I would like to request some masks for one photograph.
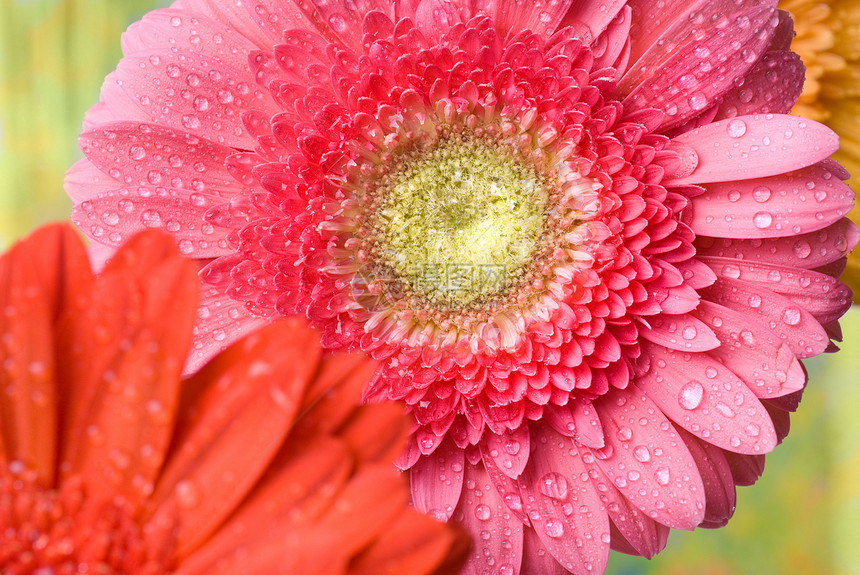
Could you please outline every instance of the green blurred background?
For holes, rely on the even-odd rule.
[[[860,423],[860,310],[852,310],[843,322],[846,342],[841,353],[805,362],[812,378],[799,412],[792,420],[792,434],[768,459],[765,474],[755,487],[740,488],[737,514],[725,529],[672,533],[667,550],[652,561],[612,554],[608,573],[618,575],[659,574],[746,575],[776,574],[803,575],[860,575]],[[40,223],[68,218],[70,204],[62,190],[63,171],[81,156],[75,143],[84,111],[96,101],[101,81],[120,59],[119,38],[122,31],[146,11],[169,4],[166,0],[0,0],[0,247],[4,248]]]

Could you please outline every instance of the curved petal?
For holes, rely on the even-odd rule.
[[[608,480],[633,504],[653,519],[670,527],[690,530],[699,524],[704,516],[705,504],[702,483],[693,459],[668,420],[652,400],[636,387],[605,395],[595,402],[606,432],[607,445],[602,449],[589,454]]]
[[[650,370],[636,379],[636,386],[644,391],[665,414],[682,427],[697,437],[726,450],[748,454],[768,453],[777,445],[775,430],[769,416],[759,400],[755,397],[746,384],[727,368],[707,354],[687,354],[670,350],[657,345],[650,344],[642,350],[650,360]]]
[[[855,224],[845,217],[833,224],[820,230],[785,238],[770,238],[740,239],[707,237],[699,236],[696,242],[697,253],[703,256],[710,256],[730,258],[751,262],[770,263],[804,269],[814,269],[838,260],[846,255],[860,239],[860,231]]]
[[[123,58],[117,67],[115,81],[151,122],[178,129],[223,145],[249,150],[254,148],[255,141],[243,124],[240,111],[259,109],[273,115],[280,111],[268,92],[257,85],[254,77],[246,70],[238,70],[210,57],[179,50],[175,52],[168,50],[146,56],[135,56]],[[156,84],[159,89],[151,89]]]
[[[709,301],[703,301],[696,313],[705,323],[711,326],[722,344],[719,348],[710,351],[710,355],[715,358],[746,382],[751,391],[759,398],[777,397],[803,389],[806,381],[805,371],[787,344],[783,343],[779,336],[759,322],[750,322],[747,315]]]
[[[533,443],[541,447],[533,452],[525,470],[518,480],[523,499],[523,506],[534,529],[542,544],[562,566],[572,572],[604,572],[608,560],[610,536],[608,515],[597,494],[597,489],[591,482],[579,450],[572,439],[559,434],[546,425],[538,424],[533,429]],[[569,544],[577,540],[583,543],[582,547]]]
[[[479,464],[467,466],[465,487],[454,517],[472,535],[473,545],[477,548],[471,552],[462,571],[462,575],[482,575],[489,572],[515,575],[519,573],[523,550],[523,524],[508,507],[494,486],[483,466]]]
[[[718,347],[720,343],[713,331],[708,326],[691,314],[673,315],[661,314],[654,316],[650,316],[639,324],[639,335],[647,340],[665,347],[681,351],[698,352],[710,350]]]
[[[722,277],[712,286],[703,290],[703,298],[747,315],[748,321],[754,318],[768,326],[771,330],[782,338],[794,355],[801,359],[811,357],[823,353],[829,344],[829,338],[825,330],[811,314],[787,298],[771,291],[743,281]]]
[[[655,69],[650,69],[643,73],[639,84],[633,86],[622,102],[627,114],[645,108],[656,108],[666,113],[660,127],[665,130],[680,125],[698,115],[718,101],[721,96],[735,86],[738,79],[743,78],[767,48],[775,30],[774,7],[761,6],[732,15],[733,21],[723,28],[716,27],[699,41],[692,42],[673,51],[668,59]],[[624,79],[629,83],[633,78],[630,72]],[[747,25],[741,26],[742,20]]]
[[[89,230],[94,238],[105,245],[118,247],[136,233],[149,228],[163,228],[171,233],[182,255],[198,258],[211,258],[223,256],[233,252],[229,247],[227,240],[229,230],[214,226],[205,220],[206,211],[223,200],[215,196],[179,189],[147,186],[118,189],[103,193],[82,202],[73,208],[72,219],[82,229]]]
[[[94,284],[85,309],[76,309],[66,317],[59,329],[61,340],[58,356],[64,368],[57,375],[65,402],[66,428],[61,439],[61,469],[64,476],[79,474],[86,480],[89,492],[106,496],[120,494],[135,505],[146,499],[162,463],[170,439],[171,427],[179,397],[181,366],[191,342],[191,333],[197,300],[196,265],[180,256],[169,237],[156,231],[136,235],[114,255]]]
[[[270,325],[229,348],[186,382],[173,445],[180,447],[170,452],[163,471],[147,506],[147,514],[154,522],[167,510],[176,509],[178,515],[177,554],[181,556],[198,547],[229,516],[270,464],[293,423],[301,403],[301,398],[316,369],[319,352],[317,336],[299,320],[286,319]],[[223,473],[226,469],[243,469],[243,474]]]
[[[698,234],[743,239],[794,236],[815,231],[833,224],[847,214],[854,205],[854,194],[847,184],[837,178],[824,162],[788,173],[769,177],[707,184],[703,194],[692,199],[690,212],[685,221]]]
[[[461,497],[464,478],[464,451],[457,447],[451,439],[446,439],[433,453],[423,456],[410,468],[410,483],[413,503],[418,510],[441,521],[449,521]]]
[[[226,170],[225,160],[235,152],[231,148],[193,136],[183,130],[152,124],[142,124],[135,122],[112,122],[82,132],[79,138],[79,146],[92,164],[117,182],[116,188],[130,186],[166,186],[228,197],[242,190],[243,186]]]
[[[742,173],[746,179],[767,177],[801,169],[823,160],[838,149],[839,145],[836,134],[821,124],[798,117],[778,114],[741,116],[712,123],[675,137],[672,141],[689,147],[694,151],[697,164],[689,175],[664,180],[664,185],[674,186],[679,185],[734,181]]]
[[[493,459],[500,470],[514,480],[521,474],[527,463],[530,451],[530,436],[528,425],[524,424],[513,430],[506,430],[501,434],[485,432],[481,447],[482,457],[489,457]]]

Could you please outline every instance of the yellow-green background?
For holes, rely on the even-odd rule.
[[[803,575],[860,574],[860,412],[860,312],[851,312],[844,322],[846,342],[841,353],[806,362],[812,378],[799,413],[792,420],[792,434],[769,458],[763,479],[754,487],[740,489],[737,513],[727,528],[715,531],[700,530],[693,533],[672,533],[667,550],[651,562],[612,554],[609,572],[614,574]],[[119,36],[126,26],[146,11],[169,3],[165,0],[0,0],[0,246],[4,246],[42,222],[67,218],[70,205],[61,189],[64,170],[80,156],[75,142],[84,110],[95,102],[102,79],[119,60]]]

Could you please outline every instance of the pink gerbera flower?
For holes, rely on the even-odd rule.
[[[400,399],[414,418],[413,442],[399,464],[410,471],[414,506],[438,518],[458,520],[475,536],[467,573],[601,572],[610,548],[650,557],[664,546],[669,529],[722,526],[735,509],[735,485],[752,484],[762,471],[764,457],[784,435],[806,379],[799,360],[830,350],[851,293],[835,279],[859,233],[844,216],[854,202],[845,171],[828,157],[838,146],[833,132],[815,122],[785,115],[800,93],[804,69],[789,47],[793,24],[771,1],[651,2],[646,0],[529,2],[210,0],[181,0],[133,25],[122,39],[125,57],[105,82],[100,103],[88,114],[80,143],[87,157],[69,173],[67,189],[75,202],[74,219],[93,240],[110,248],[141,227],[161,227],[173,234],[182,253],[199,260],[205,284],[192,369],[244,332],[282,316],[307,316],[329,350],[361,350],[381,362],[365,397]]]

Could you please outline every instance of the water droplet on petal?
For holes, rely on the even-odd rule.
[[[742,120],[738,119],[734,119],[729,121],[727,125],[727,134],[732,138],[739,138],[743,136],[747,131],[747,127],[746,123]]]
[[[561,521],[556,519],[551,519],[546,522],[544,528],[546,533],[548,537],[555,538],[559,538],[563,535],[564,531],[564,527]]]
[[[753,224],[759,229],[765,229],[770,227],[773,221],[773,218],[771,214],[767,212],[757,212],[753,217]]]
[[[488,520],[491,516],[491,512],[490,507],[484,504],[480,504],[474,508],[474,513],[477,519],[484,521]]]
[[[566,499],[568,492],[568,481],[564,476],[556,472],[550,472],[545,475],[539,480],[538,487],[539,491],[548,497],[559,500]]]
[[[696,409],[701,403],[704,393],[704,388],[699,382],[692,380],[684,385],[681,389],[678,397],[679,405],[683,408],[689,410]]]

